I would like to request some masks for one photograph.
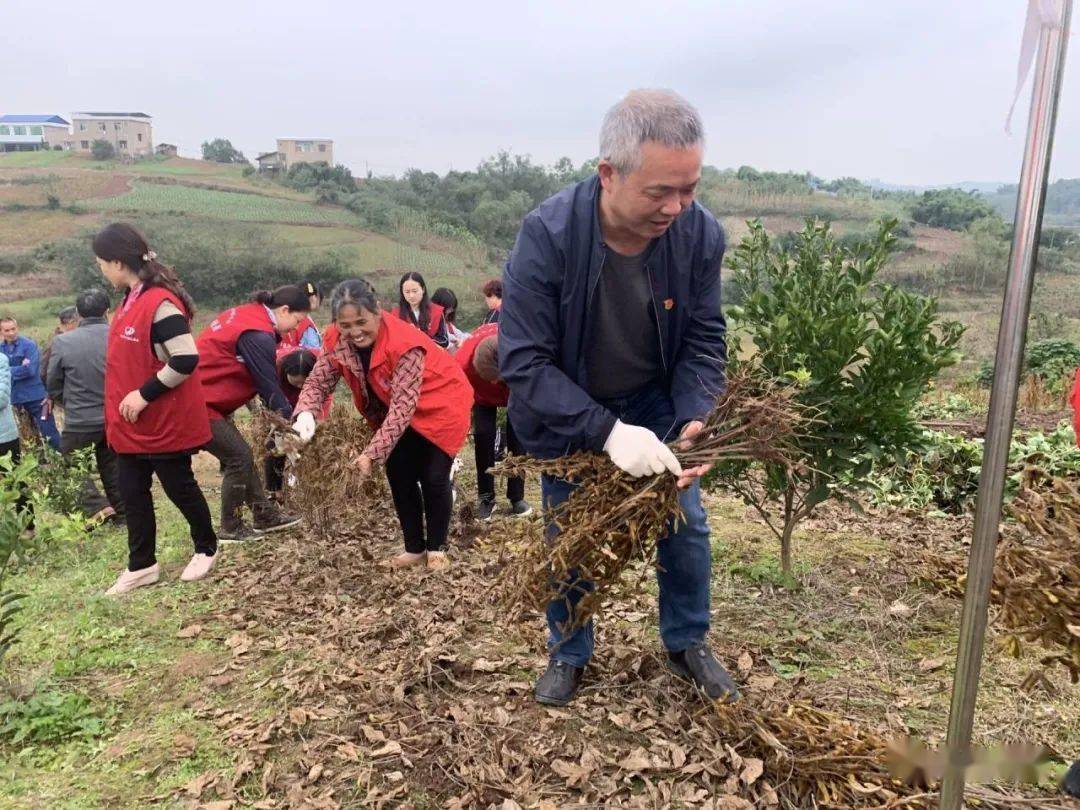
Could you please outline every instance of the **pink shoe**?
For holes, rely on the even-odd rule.
[[[216,554],[212,556],[201,553],[196,553],[189,562],[180,576],[180,580],[186,582],[198,581],[204,578],[210,573],[214,566],[216,561]]]
[[[119,595],[127,593],[137,588],[151,585],[157,583],[159,579],[159,567],[156,562],[152,566],[134,571],[126,570],[120,574],[113,586],[106,591],[106,595]]]
[[[389,566],[393,569],[401,569],[418,565],[423,565],[426,560],[426,552],[414,553],[404,552],[391,558],[388,562]]]

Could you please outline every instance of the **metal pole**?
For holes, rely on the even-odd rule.
[[[983,459],[968,568],[947,737],[948,763],[941,795],[941,810],[961,810],[964,790],[964,768],[969,760],[971,739],[1004,486],[1007,459],[1011,438],[1025,341],[1056,116],[1066,54],[1072,0],[1061,0],[1061,18],[1055,26],[1044,25],[1041,30],[1025,147],[1018,191],[1013,238],[998,336],[994,381],[992,386]]]

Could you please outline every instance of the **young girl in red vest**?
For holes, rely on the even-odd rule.
[[[284,286],[272,292],[259,291],[250,302],[221,312],[199,335],[196,342],[200,353],[200,373],[212,437],[205,449],[222,462],[224,474],[222,485],[220,535],[222,542],[240,542],[297,524],[301,518],[283,513],[266,495],[255,467],[253,451],[230,418],[234,412],[258,394],[267,408],[290,420],[293,408],[279,384],[276,362],[278,336],[294,329],[310,310],[309,296],[297,286]],[[245,505],[251,508],[253,527],[242,521],[241,511]]]
[[[486,521],[491,518],[496,506],[495,485],[494,477],[488,471],[496,462],[497,413],[499,408],[506,408],[509,398],[509,390],[499,377],[498,366],[498,323],[490,323],[479,326],[462,345],[455,357],[465,373],[474,390],[473,422],[474,444],[479,500],[479,518]],[[531,514],[532,509],[524,499],[524,478],[510,476],[507,480],[506,494],[510,505],[510,514],[517,518]],[[521,454],[525,451],[518,441],[511,424],[506,420],[507,447],[511,453]]]
[[[416,272],[406,272],[399,281],[399,303],[395,312],[400,319],[417,327],[442,348],[447,348],[449,344],[448,332],[443,307],[431,301],[428,295],[426,284],[422,275]]]
[[[295,328],[281,335],[279,346],[279,351],[292,351],[298,349],[313,349],[318,350],[322,348],[322,337],[317,326],[311,316],[308,314],[303,317]],[[317,286],[312,281],[307,281],[298,286],[308,295],[310,306],[309,312],[313,312],[321,306],[322,296]]]
[[[105,381],[105,419],[108,444],[118,454],[118,484],[126,509],[129,552],[128,566],[107,593],[120,594],[159,581],[159,569],[156,559],[156,524],[151,490],[152,476],[156,474],[166,495],[177,506],[189,524],[196,552],[180,576],[183,581],[200,580],[210,572],[216,560],[217,542],[206,501],[192,473],[191,457],[211,436],[196,366],[199,359],[190,328],[194,305],[172,269],[160,264],[140,233],[128,224],[110,224],[94,238],[93,249],[103,276],[125,295],[111,322],[108,338]]]
[[[421,564],[437,569],[448,566],[445,549],[453,502],[450,475],[453,459],[466,440],[473,396],[471,387],[455,360],[423,333],[380,308],[372,286],[358,278],[340,283],[330,297],[337,342],[319,358],[301,393],[294,428],[304,442],[311,439],[315,430],[315,415],[340,378],[345,378],[356,406],[376,432],[355,462],[360,476],[369,476],[376,465],[384,464],[404,537],[405,551],[390,560],[391,567],[400,568]]]

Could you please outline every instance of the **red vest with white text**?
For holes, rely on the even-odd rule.
[[[211,436],[198,369],[191,377],[148,404],[133,424],[120,416],[119,403],[131,392],[137,389],[166,365],[153,353],[151,330],[155,313],[163,301],[169,301],[181,311],[185,311],[182,302],[164,287],[152,286],[137,292],[127,308],[121,307],[114,316],[110,325],[107,346],[105,381],[105,417],[107,441],[115,452],[127,454],[163,454],[197,449],[210,441]]]

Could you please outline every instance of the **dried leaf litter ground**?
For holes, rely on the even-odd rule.
[[[879,758],[885,738],[908,732],[940,744],[950,662],[942,662],[958,612],[955,600],[918,584],[889,544],[861,535],[845,513],[828,512],[800,537],[800,590],[782,590],[771,585],[768,532],[730,499],[709,500],[716,541],[714,645],[744,686],[747,701],[736,710],[718,710],[665,670],[658,646],[653,588],[615,587],[598,629],[598,652],[579,701],[564,710],[542,709],[531,701],[531,684],[544,666],[542,622],[504,615],[489,588],[505,562],[478,544],[456,549],[450,572],[392,574],[377,563],[399,549],[398,528],[389,510],[319,540],[302,531],[266,541],[227,560],[213,588],[222,609],[199,620],[229,655],[228,661],[205,678],[220,699],[194,701],[236,755],[235,768],[203,773],[163,800],[207,806],[310,807],[404,806],[551,807],[567,805],[718,808],[888,806],[890,788],[906,806],[921,806],[919,791],[890,787]],[[1018,693],[1022,661],[995,665],[985,678],[979,733],[983,741],[1034,736],[1069,745],[1069,686],[1058,678],[1056,697]],[[990,806],[1025,806],[1020,797],[996,795]],[[461,503],[472,497],[472,480],[460,480]],[[1032,806],[1065,806],[1058,798],[1043,798]],[[476,526],[458,526],[457,535],[473,536]],[[899,602],[911,612],[889,610]]]

